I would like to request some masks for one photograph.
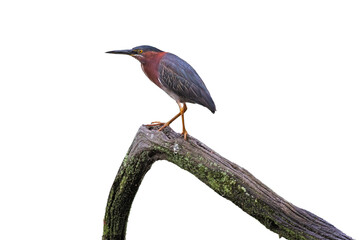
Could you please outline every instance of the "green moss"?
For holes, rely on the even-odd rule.
[[[127,153],[123,160],[122,164],[126,165],[126,164],[128,160],[129,154]]]
[[[108,236],[110,232],[110,229],[108,225],[104,222],[103,235],[104,236]]]
[[[214,178],[213,179],[210,175],[207,180],[208,180],[208,184],[209,184],[211,188],[217,192],[221,192],[221,186],[219,182]]]
[[[120,193],[122,191],[127,182],[128,176],[129,175],[125,175],[125,177],[124,175],[120,182],[119,189]]]

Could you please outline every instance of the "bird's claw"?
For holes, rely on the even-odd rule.
[[[153,121],[155,122],[151,122],[151,124],[147,124],[145,125],[149,127],[152,126],[158,126],[166,124],[165,123],[157,121]]]
[[[163,122],[158,121],[155,121],[151,122],[151,124],[166,124]]]
[[[183,131],[181,135],[185,136],[184,137],[185,142],[187,140],[187,136],[188,134],[186,130],[184,131]]]
[[[170,125],[169,122],[165,123],[157,121],[153,121],[155,122],[151,122],[151,124],[149,124],[145,125],[149,127],[156,126],[162,126],[157,130],[160,131],[161,131],[166,127]]]
[[[164,124],[163,125],[159,130],[158,128],[158,131],[162,131],[165,127],[169,126],[169,123],[166,123]]]

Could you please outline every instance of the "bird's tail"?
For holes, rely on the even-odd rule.
[[[216,109],[215,103],[214,102],[209,93],[205,95],[207,97],[203,98],[203,100],[201,104],[202,105],[207,108],[213,113],[215,113]]]
[[[207,107],[212,113],[215,113],[216,109],[216,108],[215,104],[211,98],[210,99],[211,101],[209,105],[205,107]]]

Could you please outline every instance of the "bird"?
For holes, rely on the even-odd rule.
[[[160,50],[154,47],[147,45],[142,45],[126,50],[116,50],[105,52],[111,54],[122,54],[131,56],[138,60],[141,64],[141,67],[146,76],[156,85],[174,99],[179,106],[180,112],[173,117],[168,122],[164,123],[157,121],[147,125],[150,126],[162,126],[157,130],[161,131],[172,123],[176,119],[181,116],[182,120],[182,135],[186,141],[188,133],[185,127],[184,114],[187,109],[186,103],[192,103],[201,105],[209,109],[214,114],[216,110],[216,106],[209,92],[201,78],[192,66],[182,59],[174,54]]]

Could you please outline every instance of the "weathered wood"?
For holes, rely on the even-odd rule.
[[[106,209],[104,223],[103,240],[125,240],[126,227],[131,205],[143,178],[154,162],[161,159],[169,161],[191,173],[223,197],[231,201],[266,227],[280,236],[289,239],[319,239],[348,240],[353,239],[346,235],[329,223],[308,211],[295,206],[278,195],[243,168],[225,159],[196,139],[190,136],[187,142],[178,134],[168,127],[161,132],[157,131],[158,128],[141,126],[118,172],[110,192]]]

